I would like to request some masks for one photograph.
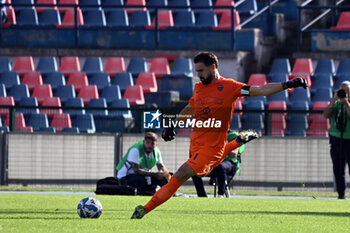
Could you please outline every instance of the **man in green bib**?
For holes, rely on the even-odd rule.
[[[152,132],[147,132],[145,135],[144,140],[136,142],[133,146],[130,147],[126,154],[118,164],[116,168],[118,170],[117,177],[119,180],[121,185],[128,185],[132,187],[144,189],[151,191],[155,191],[156,185],[162,186],[166,184],[170,178],[170,175],[167,169],[164,165],[162,158],[161,153],[157,145],[158,138],[156,134]],[[158,172],[151,172],[152,168],[157,166]]]
[[[245,145],[243,145],[231,151],[219,165],[213,169],[213,170],[210,174],[210,182],[217,180],[218,193],[218,197],[224,197],[225,192],[228,184],[228,177],[230,176],[232,177],[240,171],[241,155],[245,149]],[[197,197],[207,197],[207,194],[204,188],[203,182],[201,178],[197,176],[193,176],[192,179],[194,183],[197,193]],[[239,134],[235,131],[229,131],[227,137],[227,141],[230,142],[235,139]]]

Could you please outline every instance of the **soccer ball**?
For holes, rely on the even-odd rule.
[[[85,197],[87,198],[83,198],[79,203],[77,207],[77,211],[78,215],[82,218],[99,218],[102,213],[102,206],[100,202],[95,198],[91,197]]]

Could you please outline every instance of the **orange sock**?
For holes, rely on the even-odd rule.
[[[241,146],[236,140],[232,140],[232,141],[226,144],[224,150],[224,157],[225,157],[233,150]]]
[[[174,195],[176,191],[182,184],[179,180],[172,176],[169,182],[169,183],[164,186],[156,192],[148,203],[144,206],[146,213],[150,212],[152,210],[163,203],[169,199]]]

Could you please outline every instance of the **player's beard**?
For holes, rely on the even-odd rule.
[[[206,79],[202,78],[199,80],[201,81],[203,85],[207,85],[211,83],[213,79],[213,75],[211,74],[209,75],[208,75]]]

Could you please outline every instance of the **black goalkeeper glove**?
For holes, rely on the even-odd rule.
[[[164,128],[162,133],[162,137],[164,140],[165,141],[170,141],[174,139],[175,139],[176,135],[175,128],[172,126],[168,128]]]
[[[302,78],[295,78],[295,79],[288,81],[282,83],[283,90],[284,89],[292,88],[303,87],[305,89],[306,89],[308,85],[307,84],[306,80]]]

